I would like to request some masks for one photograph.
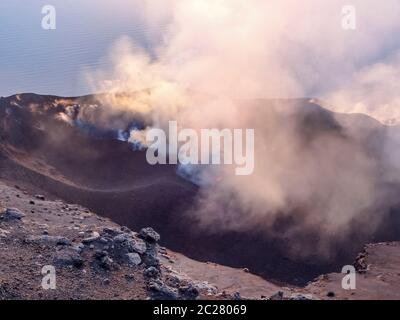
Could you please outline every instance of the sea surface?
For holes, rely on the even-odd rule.
[[[86,94],[93,91],[87,80],[87,72],[94,70],[101,70],[110,67],[111,62],[108,58],[113,45],[122,37],[127,36],[132,39],[136,46],[150,51],[158,40],[155,34],[160,35],[166,26],[165,20],[149,19],[145,11],[151,9],[151,1],[147,0],[14,0],[0,0],[0,95],[5,96],[25,92],[71,96]],[[52,5],[56,10],[56,30],[43,30],[42,25],[42,8],[46,5]]]

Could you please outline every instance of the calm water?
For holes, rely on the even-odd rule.
[[[149,50],[157,38],[153,36],[155,29],[159,35],[165,26],[161,21],[146,21],[144,11],[149,9],[147,0],[0,0],[0,96],[6,96],[21,92],[30,92],[61,95],[77,95],[89,93],[90,89],[85,80],[84,74],[87,69],[106,68],[109,63],[106,57],[114,42],[123,36],[129,36],[139,45]],[[47,4],[55,5],[57,16],[57,30],[43,30],[41,26],[42,17],[41,8]]]

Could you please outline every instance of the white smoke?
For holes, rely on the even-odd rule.
[[[400,51],[389,58],[384,60],[362,68],[356,72],[342,88],[328,94],[325,98],[333,106],[335,111],[346,113],[361,113],[366,114],[374,118],[387,125],[398,125],[400,118],[400,84],[398,80],[400,79]]]
[[[352,229],[351,224],[362,216],[369,222],[360,226],[368,233],[379,223],[379,216],[369,216],[369,210],[374,207],[381,195],[379,161],[356,142],[356,137],[343,138],[343,134],[317,130],[304,142],[302,125],[297,118],[298,105],[286,106],[289,102],[267,104],[265,111],[242,101],[254,99],[291,98],[314,96],[326,99],[327,104],[334,110],[346,113],[363,112],[385,122],[397,121],[399,60],[397,56],[386,58],[400,46],[395,40],[400,31],[400,2],[396,0],[352,0],[357,16],[357,30],[344,30],[342,26],[342,8],[349,3],[339,0],[267,1],[263,0],[164,0],[144,4],[151,23],[160,16],[170,24],[163,34],[153,35],[163,40],[152,52],[140,51],[126,38],[120,40],[112,51],[111,58],[115,69],[111,72],[94,72],[89,77],[96,90],[108,93],[103,102],[112,107],[110,112],[139,113],[156,127],[166,129],[169,120],[174,120],[186,128],[256,128],[256,172],[250,177],[237,177],[230,166],[220,167],[218,183],[203,189],[197,210],[191,213],[198,216],[201,224],[208,228],[239,230],[258,228],[270,234],[275,222],[296,212],[302,212],[293,218],[301,220],[281,237],[288,237],[304,229],[314,229],[322,239],[314,244],[320,249],[325,249],[331,238],[346,238]],[[125,95],[120,92],[135,93]]]

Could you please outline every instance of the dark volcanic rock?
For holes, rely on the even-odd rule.
[[[284,294],[282,291],[278,291],[278,292],[270,297],[269,300],[283,300]]]
[[[148,227],[140,230],[139,236],[143,239],[149,242],[158,242],[160,239],[160,235],[150,227]]]
[[[29,236],[24,240],[28,243],[33,243],[47,245],[59,245],[70,246],[71,242],[68,238],[60,236],[54,236],[43,235],[39,236]]]
[[[127,228],[121,228],[121,230],[110,228],[104,228],[101,233],[95,232],[94,231],[91,237],[83,239],[82,242],[77,249],[78,252],[82,252],[88,249],[95,249],[94,258],[103,268],[108,269],[114,266],[126,264],[130,266],[137,266],[143,263],[146,266],[151,266],[158,267],[160,263],[158,257],[158,246],[154,239],[159,239],[158,235],[152,228],[146,228],[142,235],[146,240],[138,237],[138,235]]]
[[[135,253],[128,253],[127,255],[126,253],[127,260],[129,265],[133,266],[137,266],[138,265],[142,262],[140,257],[139,254]]]
[[[1,219],[6,221],[17,220],[21,220],[24,216],[25,218],[25,214],[20,211],[19,209],[13,208],[8,208],[1,212],[0,215]]]
[[[365,250],[363,252],[358,255],[354,263],[354,266],[357,272],[362,273],[366,273],[368,268],[367,259],[367,254]]]
[[[194,286],[190,284],[189,285],[182,287],[179,288],[179,295],[180,295],[182,299],[189,300],[194,300],[199,296],[199,292],[197,288]]]
[[[148,278],[157,278],[160,274],[159,270],[157,268],[153,267],[150,267],[144,270],[144,276]]]
[[[123,232],[115,228],[111,228],[107,227],[103,229],[103,234],[110,236],[110,237],[114,237],[122,233],[123,233]]]
[[[288,299],[291,300],[297,300],[304,301],[315,300],[313,296],[309,294],[294,294]]]
[[[107,251],[103,251],[97,250],[94,255],[94,257],[100,267],[107,270],[111,270],[112,269],[114,265],[114,261],[113,260],[109,255]]]
[[[149,289],[151,298],[157,300],[177,300],[179,299],[179,295],[172,289],[166,285],[159,281],[149,282],[148,289]]]
[[[83,266],[84,262],[82,258],[75,250],[68,248],[69,249],[64,249],[57,252],[55,256],[54,261],[55,265],[60,267],[73,266],[79,268]]]
[[[146,244],[142,239],[136,238],[137,239],[133,238],[129,241],[129,250],[135,251],[136,252],[140,254],[144,254],[146,252],[147,248]]]
[[[148,252],[148,250],[144,255],[143,253],[142,259],[145,265],[151,267],[158,267],[160,264],[160,262],[156,255],[152,252]]]

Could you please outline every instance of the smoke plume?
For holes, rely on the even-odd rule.
[[[153,37],[161,40],[150,50],[140,50],[127,38],[120,39],[110,53],[113,70],[98,70],[90,74],[89,79],[97,91],[106,92],[102,102],[109,107],[109,114],[139,114],[152,127],[167,129],[169,120],[175,120],[183,128],[255,128],[255,173],[245,177],[235,176],[232,166],[220,166],[209,184],[201,189],[197,205],[189,212],[209,231],[231,230],[236,231],[258,230],[263,234],[291,240],[301,239],[307,231],[316,235],[302,254],[312,251],[327,253],[332,241],[347,241],[357,223],[357,232],[369,234],[377,227],[389,203],[381,204],[386,195],[381,190],[386,181],[382,171],[386,170],[386,162],[376,155],[381,152],[363,134],[374,134],[377,124],[371,119],[367,119],[361,131],[354,129],[353,123],[343,122],[341,118],[319,108],[314,100],[279,100],[306,97],[322,98],[324,107],[343,113],[364,113],[384,123],[394,124],[398,119],[400,61],[396,39],[400,29],[400,3],[396,0],[353,0],[357,21],[356,30],[345,30],[342,25],[342,7],[349,4],[341,0],[324,1],[316,0],[292,1],[238,0],[165,0],[161,1],[139,1],[150,24],[157,24],[159,18],[169,26]],[[395,160],[391,159],[391,170],[395,170]],[[384,147],[384,153],[391,149]]]

